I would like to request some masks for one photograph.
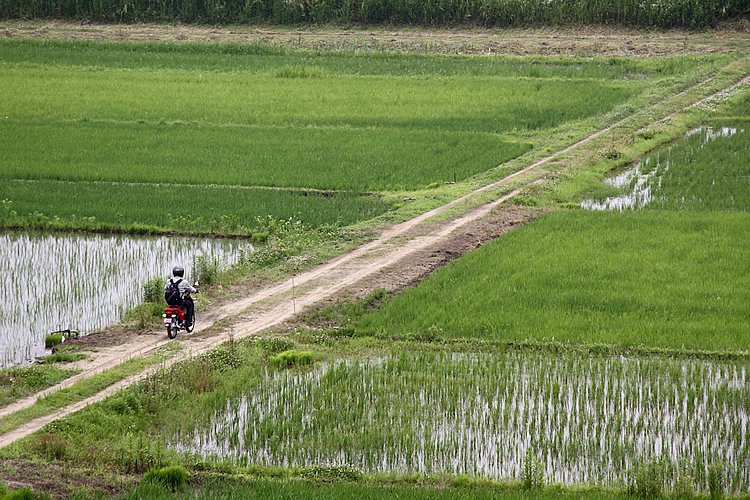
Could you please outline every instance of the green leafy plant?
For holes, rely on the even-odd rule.
[[[60,344],[64,341],[62,332],[57,332],[55,333],[45,335],[45,347],[48,349]]]
[[[636,464],[627,472],[627,490],[628,494],[644,498],[655,498],[660,497],[663,493],[665,478],[665,470],[664,463],[660,461],[650,461]]]
[[[314,353],[310,351],[287,350],[275,355],[269,357],[269,362],[274,366],[278,368],[287,368],[312,364],[314,361]]]
[[[174,492],[176,492],[185,486],[188,478],[188,473],[186,469],[179,465],[172,465],[170,466],[166,466],[159,469],[153,468],[146,473],[143,478],[143,482],[148,483],[157,483],[162,485]]]
[[[711,464],[708,469],[708,486],[709,494],[712,499],[724,497],[725,491],[724,466],[720,464]]]
[[[165,280],[160,277],[153,277],[146,282],[143,286],[143,301],[145,302],[162,304],[164,301],[164,292]]]
[[[218,258],[206,254],[195,256],[193,260],[193,273],[194,279],[198,281],[203,285],[211,285],[216,283],[221,269],[221,264]]]
[[[544,488],[544,464],[536,458],[531,449],[528,449],[523,462],[521,474],[521,482],[524,489],[529,490],[538,490]]]

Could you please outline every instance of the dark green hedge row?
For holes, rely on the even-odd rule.
[[[0,19],[30,18],[87,19],[98,22],[174,22],[220,24],[261,23],[292,24],[318,23],[358,24],[469,25],[502,27],[542,25],[614,24],[643,27],[671,27],[700,28],[710,26],[722,20],[750,15],[750,0],[0,0]]]

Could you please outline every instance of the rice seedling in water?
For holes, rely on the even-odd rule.
[[[742,179],[750,175],[747,147],[750,134],[744,128],[730,127],[700,127],[691,131],[678,143],[654,154],[625,172],[604,181],[609,186],[631,190],[623,195],[607,198],[603,201],[587,200],[581,203],[582,208],[593,210],[610,210],[639,209],[648,206],[653,209],[691,210],[738,210],[747,211],[750,207],[750,189],[743,185]]]
[[[0,262],[0,301],[3,305],[3,313],[0,317],[0,364],[7,365],[27,362],[44,353],[45,335],[54,331],[70,329],[86,334],[120,321],[126,311],[138,304],[142,300],[144,283],[155,276],[168,277],[172,267],[179,263],[185,267],[189,277],[194,256],[206,254],[226,265],[234,263],[238,258],[243,244],[236,241],[110,236],[81,236],[0,234],[0,246],[4,251],[4,257]]]
[[[191,423],[173,437],[172,447],[178,451],[243,464],[290,466],[354,466],[367,471],[405,473],[448,473],[516,480],[527,476],[532,487],[544,479],[567,484],[590,483],[609,485],[620,483],[637,464],[658,460],[663,463],[665,482],[671,487],[689,472],[700,491],[709,491],[709,468],[718,461],[727,464],[721,477],[728,491],[747,494],[750,483],[750,439],[750,367],[747,362],[728,363],[686,359],[607,357],[508,352],[488,353],[394,353],[387,356],[365,359],[343,359],[308,370],[266,370],[248,382],[244,394],[226,399],[203,423]]]

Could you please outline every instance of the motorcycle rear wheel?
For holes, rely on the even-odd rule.
[[[170,339],[172,339],[176,338],[178,330],[177,322],[173,319],[170,325],[167,326],[167,334]]]

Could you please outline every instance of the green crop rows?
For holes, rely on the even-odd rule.
[[[697,132],[657,155],[662,159],[646,161],[658,174],[651,191],[654,201],[640,210],[608,213],[571,211],[550,215],[472,254],[433,275],[424,284],[395,298],[380,311],[364,318],[356,328],[364,332],[392,335],[416,334],[432,328],[449,337],[477,337],[505,341],[520,341],[531,339],[577,343],[613,343],[624,346],[647,346],[673,349],[750,351],[748,308],[750,290],[744,283],[750,272],[750,186],[750,145],[747,121],[736,119],[712,122],[714,139],[706,140],[706,134]],[[750,115],[750,103],[745,96],[744,104],[732,111]]]
[[[750,402],[750,391],[744,383],[747,364],[707,364],[702,361],[585,357],[532,352],[452,353],[419,353],[395,352],[379,358],[341,360],[310,371],[265,371],[252,377],[242,394],[216,409],[208,422],[189,423],[171,440],[178,451],[216,460],[228,460],[239,464],[304,466],[309,464],[350,465],[370,472],[472,475],[509,478],[521,476],[525,452],[530,449],[545,462],[547,476],[552,482],[613,484],[626,475],[626,465],[651,454],[670,461],[668,482],[673,483],[682,472],[692,474],[701,489],[707,489],[704,464],[722,461],[727,466],[730,491],[745,491],[750,472],[742,466],[750,459],[750,448],[744,437],[743,417]]]
[[[0,109],[0,174],[1,224],[7,227],[42,227],[228,234],[252,232],[256,218],[299,218],[307,225],[347,224],[375,217],[395,207],[391,193],[411,192],[471,178],[530,151],[551,132],[584,130],[583,124],[641,95],[654,82],[673,82],[698,68],[709,68],[720,60],[699,57],[636,61],[625,59],[528,59],[387,54],[371,55],[321,53],[260,46],[85,42],[47,42],[0,40]]]
[[[642,163],[655,172],[651,204],[632,212],[595,212],[572,208],[579,175],[595,158],[545,179],[546,195],[566,205],[458,260],[414,288],[389,298],[382,291],[330,314],[330,322],[302,318],[298,329],[226,344],[206,354],[164,370],[1,451],[15,463],[38,462],[95,468],[124,481],[164,465],[183,464],[194,475],[187,496],[309,495],[430,497],[578,494],[560,487],[541,489],[545,483],[594,486],[592,496],[631,493],[643,496],[748,493],[748,389],[750,237],[748,90],[732,102],[732,116],[713,117],[702,130],[658,153],[660,162]],[[0,224],[9,227],[183,232],[244,235],[281,225],[305,231],[298,219],[312,226],[348,225],[394,211],[411,197],[447,197],[447,189],[467,189],[500,176],[500,163],[527,164],[554,145],[569,144],[663,95],[677,91],[719,68],[730,56],[647,59],[547,59],[308,52],[250,45],[139,43],[0,41]],[[131,497],[166,497],[169,491],[144,481]],[[516,200],[532,206],[541,195],[531,189]],[[633,185],[601,188],[597,192],[626,195]]]

